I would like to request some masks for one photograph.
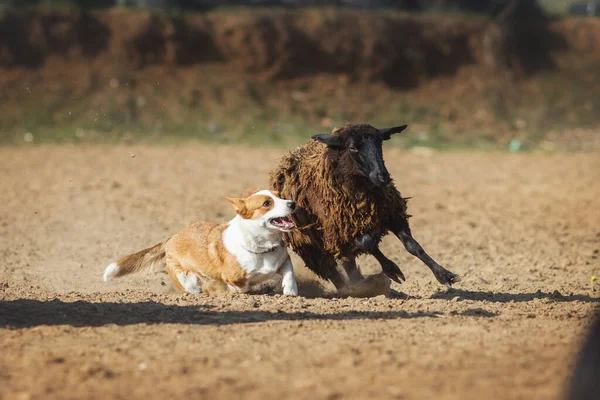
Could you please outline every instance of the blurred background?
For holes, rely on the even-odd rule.
[[[394,144],[409,147],[506,149],[513,151],[542,150],[600,150],[600,1],[552,0],[276,0],[254,1],[167,0],[0,0],[0,144],[174,142],[192,139],[258,145],[290,145],[304,142],[312,133],[325,132],[345,122],[367,122],[377,126],[409,123],[411,130]]]

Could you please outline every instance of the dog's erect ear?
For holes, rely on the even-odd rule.
[[[244,204],[244,199],[240,198],[236,198],[226,197],[226,198],[232,205],[235,212],[240,215],[245,213],[246,209],[245,202]]]
[[[242,197],[245,198],[249,197],[256,193],[260,191],[260,189],[254,188],[249,189],[251,188],[244,190]]]
[[[379,130],[381,134],[381,138],[384,140],[389,140],[392,134],[397,133],[399,133],[403,131],[407,128],[407,125],[401,125],[403,126],[399,126],[390,128],[379,129]]]
[[[341,136],[330,134],[318,134],[311,137],[313,139],[325,144],[330,148],[338,150],[342,150],[344,147],[343,139]]]

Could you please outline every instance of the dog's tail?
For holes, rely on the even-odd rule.
[[[150,268],[155,265],[165,264],[165,246],[167,242],[166,241],[133,254],[123,257],[117,261],[108,265],[105,269],[103,277],[105,282],[110,279],[119,277]]]

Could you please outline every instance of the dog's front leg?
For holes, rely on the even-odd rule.
[[[286,260],[280,268],[280,272],[283,278],[282,280],[283,294],[285,295],[298,296],[298,291],[297,284],[294,276],[293,265],[289,256],[288,256]]]

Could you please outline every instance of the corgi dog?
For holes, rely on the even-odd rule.
[[[104,281],[149,268],[154,265],[166,265],[166,269],[175,286],[184,292],[196,294],[201,293],[203,284],[212,281],[223,282],[230,291],[243,293],[248,291],[251,285],[261,282],[277,273],[282,275],[283,294],[296,296],[298,291],[291,260],[282,239],[282,232],[289,232],[296,226],[290,217],[296,207],[293,201],[281,199],[278,193],[267,190],[260,191],[249,191],[250,195],[240,198],[226,198],[232,205],[236,215],[228,224],[220,224],[205,222],[196,222],[165,241],[154,246],[122,258],[106,267],[103,275]]]

